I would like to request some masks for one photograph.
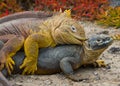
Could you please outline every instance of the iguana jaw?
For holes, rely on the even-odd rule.
[[[80,37],[79,36],[68,33],[59,33],[61,32],[58,33],[56,38],[54,38],[56,43],[61,44],[75,44],[82,45],[85,40],[87,40],[87,39]]]
[[[77,35],[75,35],[71,33],[72,36],[79,41],[86,41],[87,39],[88,38],[81,37]]]
[[[54,30],[54,34],[52,36],[56,43],[61,44],[77,44],[82,45],[85,40],[87,40],[84,35],[85,34],[80,34],[82,33],[78,34],[74,33],[68,30],[63,30],[62,32],[61,28]]]

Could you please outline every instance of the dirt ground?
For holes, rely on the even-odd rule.
[[[89,79],[90,80],[86,80],[79,82],[75,82],[68,79],[61,73],[50,75],[31,75],[27,76],[17,75],[11,75],[13,76],[9,78],[10,83],[14,86],[120,86],[120,41],[114,41],[114,43],[99,57],[105,60],[106,64],[109,64],[110,67],[106,68],[99,68],[89,67],[81,68],[76,71],[76,75],[79,77],[88,77]],[[88,36],[90,36],[94,34],[95,33],[101,33],[105,34],[112,35],[116,33],[120,33],[120,29],[108,28],[99,26],[94,23],[88,22],[80,22],[83,27],[85,28],[86,34]]]

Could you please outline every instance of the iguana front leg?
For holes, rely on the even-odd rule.
[[[51,45],[55,43],[51,42],[53,41],[49,35],[49,32],[48,34],[44,34],[37,33],[30,35],[25,41],[24,45],[24,49],[25,51],[26,57],[23,63],[20,67],[20,69],[24,68],[24,70],[22,74],[28,73],[26,74],[35,74],[33,73],[37,70],[37,66],[38,52],[39,48],[48,47],[49,46],[53,46]]]
[[[65,73],[66,77],[74,81],[79,81],[88,80],[88,78],[80,78],[76,76],[75,75],[73,71],[73,66],[71,65],[76,64],[76,62],[80,61],[80,59],[78,58],[70,57],[67,57],[63,58],[60,62],[60,66],[61,70]],[[80,65],[76,65],[75,68],[81,67],[80,66]]]
[[[22,74],[25,74],[27,72],[29,75],[30,73],[33,74],[37,69],[37,63],[38,51],[38,47],[39,49],[38,44],[37,42],[33,40],[28,39],[25,41],[24,48],[25,52],[27,57],[25,59],[23,63],[20,67],[20,68],[24,68],[24,70]]]
[[[14,56],[17,51],[20,50],[24,43],[24,37],[20,36],[16,36],[16,35],[10,39],[5,43],[3,47],[0,51],[0,61],[1,64],[0,67],[1,70],[3,66],[5,63],[5,65],[7,69],[9,74],[11,74],[11,72],[13,69],[14,62],[11,57]]]

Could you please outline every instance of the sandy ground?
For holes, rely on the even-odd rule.
[[[11,75],[13,76],[9,78],[10,83],[14,86],[120,86],[120,41],[116,41],[99,57],[103,59],[104,59],[107,64],[109,64],[110,68],[99,68],[89,67],[81,68],[76,71],[76,75],[79,77],[87,77],[90,79],[88,80],[79,82],[75,82],[68,79],[61,73],[50,75],[31,75],[27,76],[17,75]],[[88,36],[90,36],[94,34],[95,33],[100,33],[111,34],[111,35],[116,33],[120,33],[120,29],[108,28],[103,27],[99,26],[94,23],[86,22],[80,22],[83,27],[85,28],[86,34]]]

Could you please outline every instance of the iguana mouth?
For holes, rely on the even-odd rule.
[[[88,39],[86,38],[79,37],[75,35],[74,36],[76,39],[82,41],[80,40],[85,41]]]
[[[81,37],[77,35],[75,35],[71,33],[69,33],[73,36],[75,36],[73,37],[79,41],[86,41],[87,39],[88,38]]]

